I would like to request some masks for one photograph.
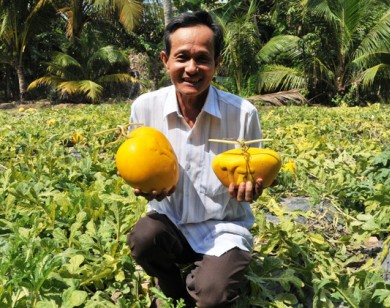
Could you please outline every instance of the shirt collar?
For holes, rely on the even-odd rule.
[[[219,104],[219,99],[218,95],[217,90],[214,86],[210,86],[208,95],[207,95],[205,103],[202,110],[217,118],[221,118],[221,114]],[[164,112],[163,116],[165,117],[172,113],[176,112],[179,116],[180,112],[178,105],[176,94],[175,87],[171,86],[168,93],[166,102],[164,106]]]

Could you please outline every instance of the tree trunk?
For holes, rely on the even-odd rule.
[[[24,102],[25,98],[26,88],[26,83],[24,71],[22,64],[21,64],[18,62],[17,61],[14,65],[17,74],[19,85],[19,98],[20,102]]]
[[[71,19],[70,18],[72,24],[67,27],[71,26],[70,27],[70,35],[71,39],[78,39],[81,37],[81,33],[86,19],[86,17],[84,13],[83,0],[73,0],[71,4],[72,5],[71,14],[72,14]]]
[[[171,21],[172,17],[172,4],[171,0],[164,0],[163,2],[164,16],[164,20],[165,26]]]

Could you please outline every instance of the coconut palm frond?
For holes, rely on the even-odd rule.
[[[129,63],[128,57],[121,51],[115,47],[110,45],[101,48],[94,52],[88,62],[91,66],[95,61],[104,62],[108,64],[121,64],[128,65]]]
[[[376,51],[378,52],[370,53],[366,53],[354,59],[352,62],[354,64],[360,69],[365,69],[365,68],[373,66],[379,63],[390,64],[390,51]]]
[[[248,100],[249,100],[254,103],[257,101],[263,101],[263,102],[278,106],[282,106],[290,103],[294,103],[300,105],[306,104],[307,102],[306,98],[301,94],[299,89],[295,89],[287,91],[282,91],[274,93],[259,95],[249,97]]]
[[[275,56],[281,53],[284,53],[291,58],[294,58],[300,55],[300,52],[298,46],[299,37],[291,35],[279,35],[272,38],[262,47],[258,53],[258,56],[262,61],[267,62],[271,61]]]
[[[114,3],[113,5],[112,1],[102,0],[93,0],[93,4],[97,12],[98,11],[102,11],[113,10],[114,8]]]
[[[90,80],[84,80],[80,81],[67,81],[60,83],[56,88],[60,91],[61,95],[66,95],[82,94],[89,98],[92,102],[95,102],[101,95],[103,90],[102,86]]]
[[[351,48],[354,48],[353,41],[354,43],[353,36],[356,32],[357,28],[361,25],[362,20],[367,14],[366,6],[371,1],[365,0],[348,0],[338,3],[334,3],[331,8],[334,14],[337,18],[333,24],[333,28],[336,32],[335,38],[340,44],[341,51],[345,54],[349,54]]]
[[[0,12],[0,37],[2,41],[8,45],[12,44],[15,33],[15,31],[12,27],[12,14],[6,10],[2,11],[4,12]]]
[[[49,86],[55,87],[62,82],[64,82],[64,80],[63,79],[56,76],[45,76],[40,78],[39,78],[30,83],[27,88],[27,91],[31,90],[40,86],[48,85]]]
[[[57,89],[61,94],[62,95],[68,94],[69,95],[75,94],[80,92],[79,81],[64,81],[57,85]]]
[[[308,0],[304,3],[306,3],[306,7],[308,12],[312,12],[325,19],[333,23],[338,23],[339,18],[337,16],[332,10],[330,6],[329,5],[328,1],[324,0]]]
[[[87,69],[89,78],[93,80],[98,80],[106,75],[110,75],[115,73],[125,73],[130,65],[128,57],[120,50],[113,46],[105,46],[95,51],[89,59],[87,63]]]
[[[90,80],[82,80],[84,81],[79,81],[79,85],[80,91],[86,95],[92,102],[94,102],[99,99],[103,91],[103,87],[97,83]]]
[[[131,32],[135,27],[138,23],[138,22],[143,10],[142,3],[141,1],[129,0],[124,1],[122,0],[114,0],[114,3],[119,13],[119,20],[126,30],[126,31]]]
[[[344,26],[342,28],[347,32],[347,36],[350,40],[354,32],[356,32],[359,26],[361,26],[362,20],[367,17],[371,3],[373,1],[367,0],[348,0],[342,2],[342,9],[338,9],[337,12],[339,18],[342,22]]]
[[[107,75],[100,77],[97,81],[102,84],[109,83],[133,83],[137,82],[137,79],[130,75],[125,73],[116,73],[118,74],[113,74]]]
[[[96,18],[94,17],[103,15],[111,17],[117,12],[117,17],[127,32],[131,32],[138,23],[142,15],[143,6],[142,5],[142,1],[132,0],[72,0],[69,6],[58,9],[61,13],[66,16],[67,23],[66,30],[68,36],[73,39],[76,38],[80,38],[85,23]]]
[[[83,79],[83,78],[85,74],[83,68],[78,66],[79,67],[71,66],[62,66],[58,64],[54,63],[50,63],[47,68],[47,72],[51,75],[55,75],[65,80],[78,80]]]
[[[260,73],[260,89],[261,89],[267,92],[274,91],[280,89],[288,89],[305,88],[305,81],[303,77],[303,73],[299,70],[280,65],[266,65]]]
[[[368,9],[371,2],[370,0],[351,0],[339,1],[317,0],[309,0],[307,3],[307,10],[318,16],[328,23],[335,32],[335,39],[345,53],[349,53],[349,49],[354,47],[353,42],[353,36],[370,10]]]
[[[47,68],[48,75],[54,75],[63,79],[64,80],[79,80],[84,78],[85,74],[84,69],[80,63],[76,59],[69,55],[61,52],[57,52],[53,54],[52,59]]]
[[[390,10],[388,10],[380,19],[371,30],[365,37],[360,44],[355,53],[355,57],[359,57],[367,53],[374,53],[381,49],[390,50]]]
[[[361,83],[363,88],[368,88],[372,86],[376,77],[380,71],[384,71],[385,70],[390,71],[390,65],[384,64],[382,63],[367,69],[361,73]]]
[[[63,67],[69,67],[73,66],[75,67],[82,68],[81,64],[73,57],[68,54],[61,52],[56,52],[53,54],[52,63],[53,63]]]

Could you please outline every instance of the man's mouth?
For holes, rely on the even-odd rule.
[[[199,79],[195,79],[183,78],[183,81],[187,83],[196,84],[202,79],[197,78]]]

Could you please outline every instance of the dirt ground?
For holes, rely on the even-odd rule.
[[[58,104],[54,104],[52,103],[48,100],[41,100],[37,101],[26,101],[22,103],[16,101],[12,102],[0,102],[0,110],[3,110],[18,109],[22,107],[26,109],[32,108],[36,109],[47,108],[56,108],[60,109],[62,108],[77,107],[81,107],[86,105],[86,104],[64,103]]]

